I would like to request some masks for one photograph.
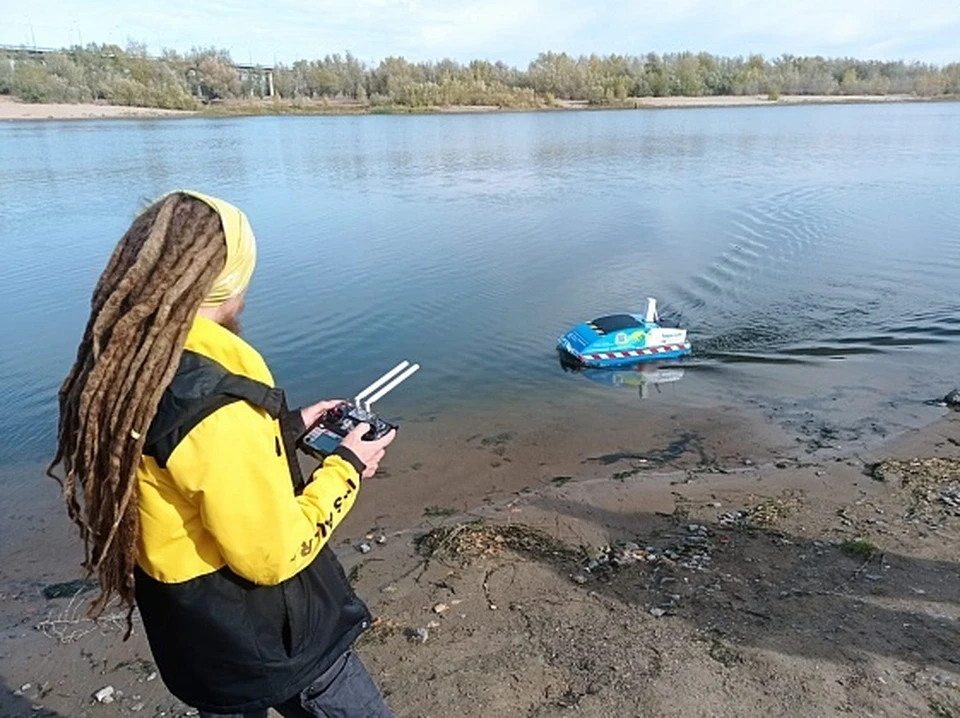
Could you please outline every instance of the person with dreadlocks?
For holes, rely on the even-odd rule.
[[[354,504],[363,481],[374,474],[395,432],[375,441],[361,440],[369,427],[361,424],[305,481],[296,454],[296,439],[336,402],[328,401],[290,411],[262,356],[239,335],[238,319],[256,261],[256,240],[245,214],[231,204],[198,192],[178,190],[159,198],[135,219],[112,254],[92,294],[90,315],[74,363],[59,392],[59,447],[47,473],[60,481],[69,517],[77,524],[85,549],[84,568],[98,577],[101,590],[89,612],[96,619],[115,596],[128,606],[128,639],[136,606],[161,676],[172,693],[204,715],[265,716],[271,706],[285,716],[392,717],[392,713],[351,646],[371,622],[370,612],[351,587],[328,539]],[[62,481],[53,471],[62,464]]]

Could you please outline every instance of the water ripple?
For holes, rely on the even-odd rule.
[[[955,290],[960,261],[960,106],[911,105],[648,113],[522,113],[492,116],[237,119],[175,123],[0,126],[5,261],[0,264],[0,335],[0,399],[4,406],[0,463],[47,451],[55,414],[57,386],[72,359],[96,278],[140,202],[176,186],[193,185],[224,196],[246,208],[259,240],[259,262],[244,318],[245,334],[264,354],[293,397],[343,396],[404,358],[421,362],[421,374],[390,401],[399,412],[439,407],[468,414],[483,400],[547,411],[558,395],[568,392],[600,412],[604,395],[570,381],[557,368],[552,346],[558,334],[581,320],[605,313],[641,310],[645,296],[657,296],[663,316],[690,329],[695,353],[675,400],[709,391],[727,400],[734,385],[757,396],[783,391],[788,375],[796,386],[835,389],[823,372],[855,364],[855,381],[873,386],[881,402],[896,375],[904,387],[904,352],[909,352],[911,382],[949,383],[960,338],[960,305]],[[750,384],[755,371],[769,379]]]

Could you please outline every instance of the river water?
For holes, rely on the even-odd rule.
[[[0,338],[0,467],[43,460],[53,451],[57,389],[71,363],[86,320],[90,293],[113,247],[143,203],[173,188],[191,187],[226,198],[246,210],[259,241],[259,262],[243,319],[245,337],[263,353],[293,402],[351,395],[402,359],[419,362],[422,370],[378,405],[384,415],[454,423],[474,414],[546,423],[571,410],[600,429],[608,421],[719,406],[765,411],[786,426],[870,427],[880,434],[934,417],[923,403],[960,383],[960,103],[420,116],[292,117],[8,123],[0,126]],[[695,353],[687,360],[631,372],[585,374],[563,371],[554,349],[557,336],[581,320],[616,312],[642,310],[645,297],[657,297],[663,315],[688,329]]]

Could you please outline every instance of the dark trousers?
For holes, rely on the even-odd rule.
[[[286,718],[395,718],[386,704],[378,688],[357,655],[352,650],[346,652],[323,674],[316,679],[298,695],[273,708]],[[248,713],[218,714],[200,711],[201,718],[267,718],[269,712],[265,709]]]

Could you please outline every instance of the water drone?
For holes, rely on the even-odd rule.
[[[678,358],[690,354],[692,349],[687,339],[687,330],[678,328],[661,326],[655,298],[647,298],[644,314],[623,313],[607,315],[579,324],[558,338],[557,349],[567,360],[585,367],[598,368],[620,367],[647,361]]]

